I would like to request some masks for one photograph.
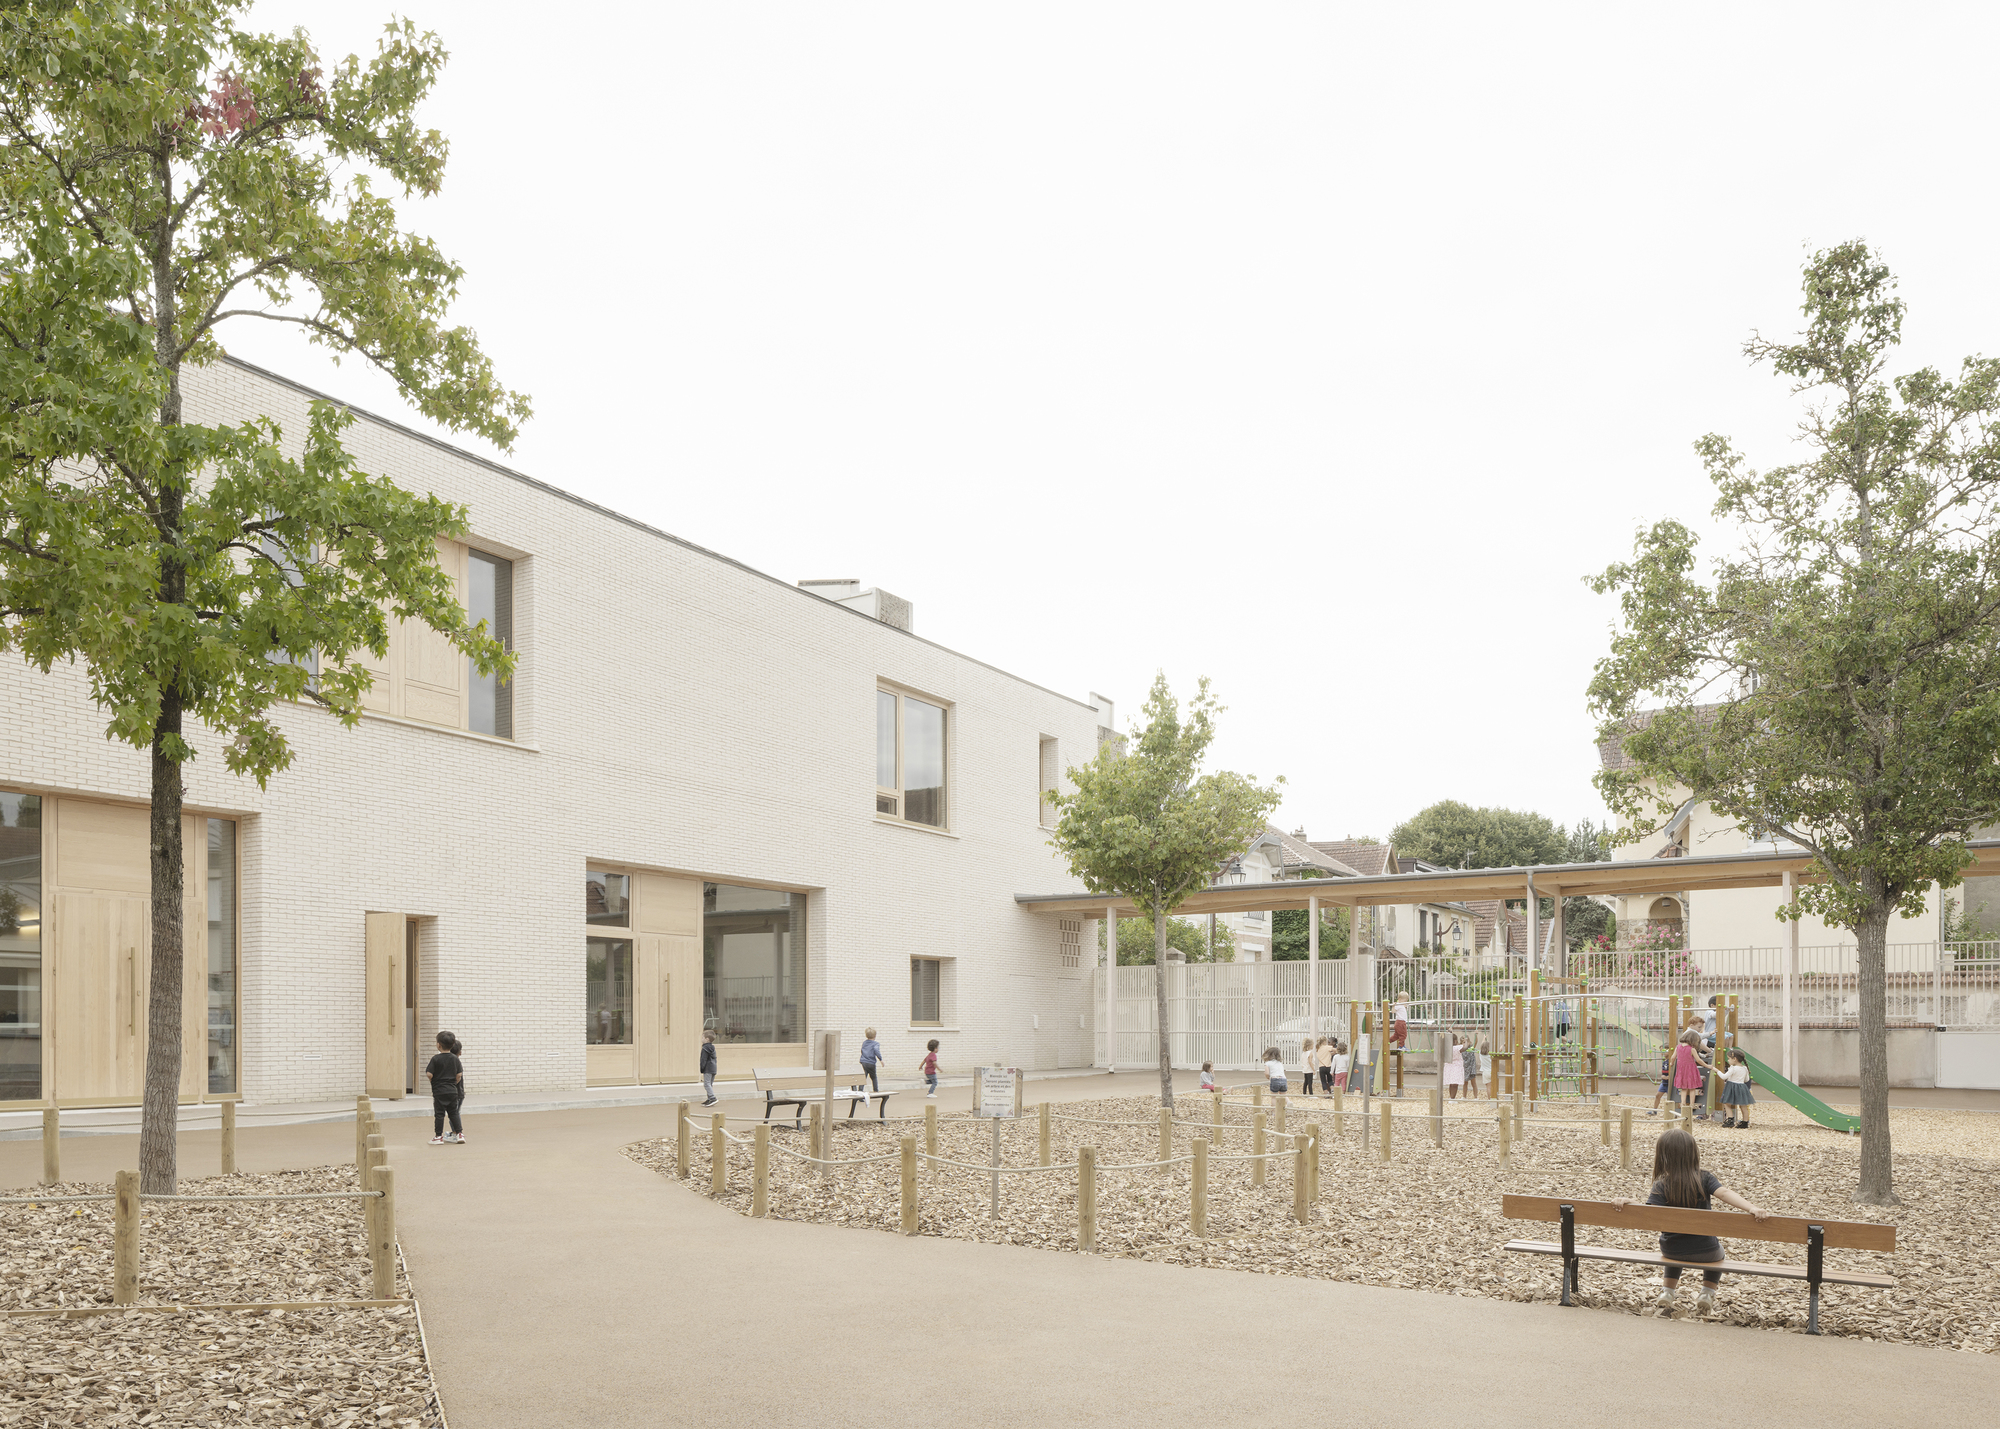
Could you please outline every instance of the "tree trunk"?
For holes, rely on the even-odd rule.
[[[1158,1063],[1160,1076],[1162,1105],[1171,1108],[1174,1104],[1172,1082],[1171,1033],[1167,987],[1167,916],[1162,910],[1154,912],[1155,944],[1156,1019],[1158,1031]]]
[[[164,740],[180,736],[182,719],[178,692],[165,690],[153,745],[150,836],[151,939],[145,1079],[140,1144],[141,1192],[149,1195],[174,1195],[177,1183],[177,1111],[183,1058],[184,942],[184,848],[182,817],[183,790],[181,764],[162,750]]]
[[[1892,911],[1890,903],[1872,886],[1873,875],[1864,875],[1864,887],[1873,894],[1865,920],[1857,927],[1859,999],[1859,1081],[1862,1134],[1859,1181],[1853,1199],[1858,1203],[1876,1205],[1901,1204],[1894,1192],[1887,1094],[1888,1088],[1886,1009],[1886,934]]]

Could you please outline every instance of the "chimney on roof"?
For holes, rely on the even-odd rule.
[[[852,578],[801,580],[798,584],[800,588],[861,612],[883,623],[907,632],[913,632],[913,607],[911,602],[878,588],[862,589],[860,580]]]

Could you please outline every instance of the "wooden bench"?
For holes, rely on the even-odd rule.
[[[1560,1256],[1563,1261],[1562,1304],[1567,1306],[1578,1287],[1578,1264],[1581,1259],[1664,1266],[1805,1281],[1810,1291],[1808,1334],[1818,1335],[1819,1286],[1828,1283],[1892,1290],[1897,1283],[1890,1277],[1824,1268],[1823,1253],[1828,1248],[1894,1252],[1896,1231],[1895,1225],[1772,1216],[1761,1222],[1744,1213],[1634,1204],[1621,1208],[1610,1202],[1503,1194],[1502,1213],[1505,1218],[1559,1223],[1561,1242],[1508,1241],[1505,1251]],[[1697,1262],[1669,1259],[1658,1252],[1576,1245],[1575,1229],[1578,1225],[1711,1236],[1805,1245],[1808,1255],[1804,1266],[1743,1261]]]
[[[802,1129],[806,1105],[825,1098],[825,1069],[803,1068],[752,1068],[756,1086],[766,1097],[765,1121],[769,1122],[773,1109],[788,1106],[797,1108],[794,1126]],[[859,1067],[845,1067],[834,1070],[834,1101],[848,1101],[848,1119],[853,1119],[856,1107],[877,1099],[881,1103],[880,1118],[886,1122],[886,1107],[893,1090],[852,1090],[855,1083],[867,1088],[868,1080]]]

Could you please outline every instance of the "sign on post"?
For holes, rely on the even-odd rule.
[[[1017,1069],[994,1066],[976,1068],[978,1080],[978,1104],[977,1115],[981,1118],[1017,1118],[1020,1110],[1020,1100],[1017,1090],[1020,1075]]]

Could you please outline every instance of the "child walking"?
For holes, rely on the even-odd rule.
[[[928,1041],[926,1055],[921,1064],[921,1069],[925,1077],[927,1088],[926,1099],[933,1099],[937,1096],[938,1076],[938,1054],[940,1043],[938,1039],[933,1038]]]
[[[1722,1184],[1718,1176],[1700,1167],[1698,1146],[1692,1134],[1676,1128],[1664,1131],[1656,1144],[1652,1188],[1645,1204],[1709,1210],[1712,1198],[1748,1213],[1761,1223],[1771,1214]],[[1711,1236],[1663,1232],[1659,1238],[1659,1252],[1671,1260],[1701,1264],[1719,1262],[1725,1258],[1719,1238]],[[1683,1267],[1671,1263],[1663,1268],[1664,1287],[1656,1300],[1656,1311],[1671,1315]],[[1697,1313],[1705,1314],[1712,1309],[1722,1271],[1703,1269],[1703,1285],[1697,1300]],[[1633,1203],[1627,1198],[1610,1203],[1621,1210]]]
[[[1724,1128],[1746,1129],[1750,1126],[1749,1109],[1755,1102],[1751,1089],[1751,1078],[1743,1050],[1731,1048],[1729,1052],[1729,1065],[1725,1074],[1721,1094],[1721,1103],[1726,1112]]]
[[[1269,1081],[1269,1090],[1274,1094],[1286,1094],[1288,1087],[1285,1069],[1277,1048],[1274,1046],[1266,1049],[1265,1056],[1266,1070]]]
[[[1336,1043],[1332,1065],[1334,1087],[1344,1092],[1346,1088],[1351,1064],[1351,1057],[1345,1043]]]
[[[1662,1099],[1669,1091],[1672,1085],[1673,1065],[1675,1053],[1673,1047],[1663,1051],[1659,1074],[1659,1080],[1652,1109],[1648,1113],[1649,1117],[1658,1115]]]
[[[698,1070],[703,1084],[705,1099],[702,1105],[713,1106],[717,1100],[712,1087],[718,1070],[717,1052],[714,1043],[715,1034],[712,1029],[703,1031],[703,1039],[699,1055]]]
[[[867,1027],[864,1032],[864,1041],[861,1046],[859,1059],[862,1071],[876,1094],[880,1092],[878,1067],[883,1064],[883,1058],[875,1027]]]
[[[1317,1048],[1313,1040],[1307,1038],[1303,1043],[1302,1057],[1303,1073],[1302,1093],[1309,1097],[1315,1095]]]
[[[428,1062],[425,1073],[430,1082],[433,1096],[434,1134],[430,1144],[465,1143],[461,1115],[465,1089],[463,1066],[460,1057],[462,1045],[452,1032],[441,1030],[436,1035],[437,1052]],[[445,1132],[445,1124],[448,1117],[451,1130],[448,1136]]]
[[[1334,1042],[1331,1037],[1323,1037],[1319,1039],[1316,1054],[1316,1061],[1320,1086],[1322,1093],[1331,1097],[1333,1086],[1332,1062],[1335,1055]]]

